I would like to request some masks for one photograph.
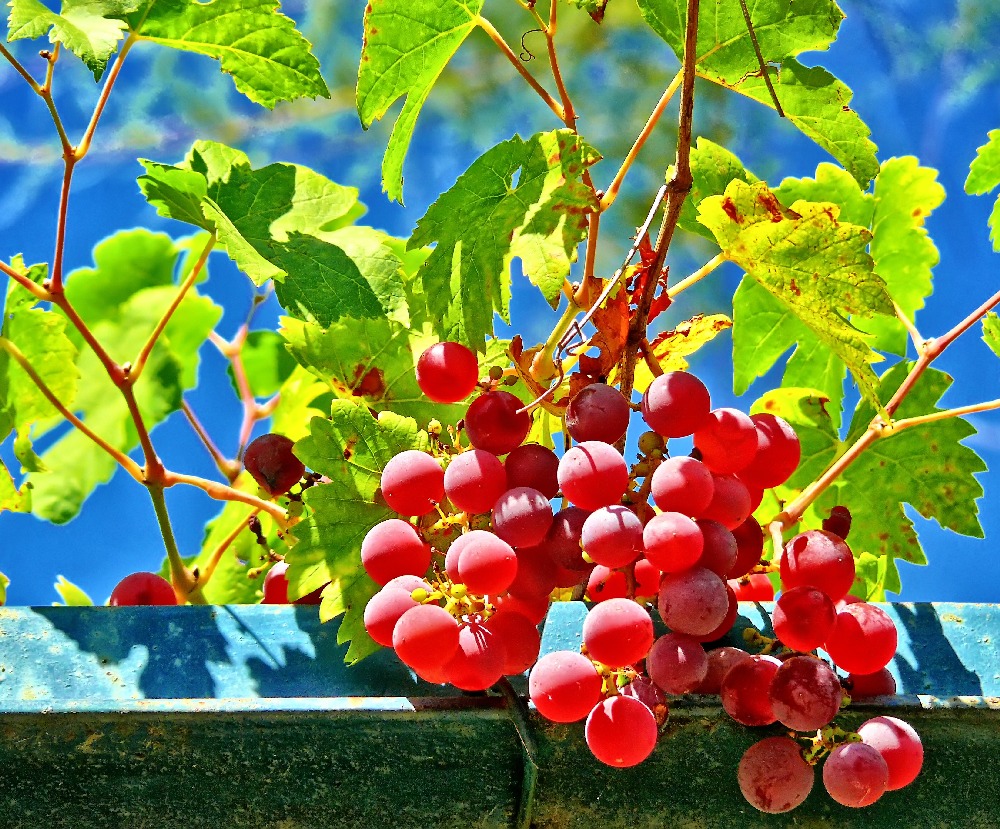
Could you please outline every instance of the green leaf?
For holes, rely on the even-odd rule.
[[[100,79],[126,28],[125,16],[138,8],[139,0],[63,0],[60,14],[53,12],[37,0],[9,0],[10,12],[8,23],[8,42],[24,38],[36,39],[48,33],[50,42],[62,44],[81,59],[93,73],[96,81]]]
[[[272,109],[279,101],[289,101],[304,97],[331,97],[320,72],[318,62],[310,51],[310,44],[295,28],[294,21],[279,12],[278,0],[212,0],[205,2],[190,0],[145,0],[136,12],[128,17],[130,28],[144,40],[172,48],[204,55],[219,61],[221,70],[232,77],[238,91],[256,103]]]
[[[692,177],[692,189],[683,204],[679,223],[685,230],[702,236],[714,242],[715,238],[711,231],[697,220],[697,206],[704,199],[710,196],[723,194],[731,181],[739,179],[749,184],[755,184],[760,180],[746,169],[738,157],[723,147],[699,136],[690,154],[690,161]]]
[[[599,23],[603,20],[609,0],[568,0],[570,5],[588,12],[594,21]]]
[[[357,636],[360,643],[349,652],[348,660],[353,661],[370,652],[370,645],[357,626],[366,601],[379,587],[365,575],[360,559],[360,544],[371,527],[395,514],[384,504],[374,502],[382,471],[389,460],[403,450],[427,448],[427,435],[417,429],[416,422],[387,411],[373,419],[368,407],[337,399],[332,405],[330,419],[314,418],[310,424],[311,434],[296,443],[295,452],[308,467],[330,478],[330,482],[309,488],[303,496],[309,511],[294,532],[298,540],[288,553],[290,597],[301,596],[329,582],[330,586],[324,590],[325,619],[342,612],[348,614],[338,636],[341,642]]]
[[[760,0],[751,5],[751,17],[765,65],[779,65],[772,82],[786,118],[840,161],[864,188],[878,170],[874,144],[868,139],[870,131],[849,106],[852,92],[822,67],[806,68],[794,58],[805,51],[826,50],[835,39],[844,14],[833,0]],[[774,108],[740,5],[733,3],[705,3],[700,7],[695,69],[700,76]],[[669,44],[680,60],[683,56],[687,10],[687,0],[639,0],[640,13],[653,30]]]
[[[63,602],[53,602],[53,606],[93,606],[94,602],[86,592],[76,585],[68,580],[63,575],[58,575],[54,587],[61,598]]]
[[[18,488],[4,463],[0,460],[0,513],[5,511],[20,512],[30,512],[31,506],[30,489],[24,487]]]
[[[376,120],[381,119],[395,101],[406,95],[406,100],[396,120],[382,164],[383,189],[390,199],[402,202],[402,167],[413,133],[417,117],[433,86],[449,61],[477,24],[484,0],[375,0],[366,7],[364,19],[364,38],[359,69],[356,101],[362,126],[366,129]]]
[[[866,399],[875,400],[877,381],[869,363],[881,359],[866,342],[863,334],[846,319],[849,315],[893,314],[892,303],[881,280],[872,273],[872,261],[866,250],[871,234],[864,228],[839,221],[839,207],[833,204],[798,201],[786,209],[764,183],[751,185],[735,179],[726,189],[725,195],[706,198],[699,206],[699,220],[712,230],[726,257],[740,266],[839,356],[851,371]],[[742,317],[734,305],[734,327],[738,327]],[[755,328],[762,323],[752,320]]]
[[[419,273],[438,335],[443,339],[456,340],[482,352],[484,340],[492,333],[494,311],[507,321],[510,296],[510,263],[519,256],[524,271],[554,308],[580,241],[587,235],[587,214],[598,206],[593,191],[580,181],[587,168],[601,158],[597,152],[568,129],[534,135],[526,141],[517,136],[490,149],[470,166],[453,187],[437,198],[419,222],[407,247],[438,243]]]
[[[364,610],[369,600],[380,589],[380,585],[374,582],[362,568],[352,576],[345,576],[337,579],[324,589],[320,608],[320,622],[330,621],[338,616],[343,615],[337,634],[338,643],[342,644],[349,641],[350,645],[344,659],[346,664],[351,665],[378,651],[382,647],[372,639],[364,625]]]
[[[281,386],[291,375],[297,364],[294,357],[287,350],[285,340],[277,333],[268,329],[249,332],[240,351],[240,355],[248,383],[254,398],[266,398],[276,394]],[[239,389],[231,365],[227,365],[227,369],[234,391],[239,395]]]
[[[983,320],[983,338],[986,343],[997,356],[1000,357],[1000,319],[996,312],[989,312]]]
[[[7,598],[7,588],[10,583],[10,579],[2,573],[0,573],[0,605],[6,604]]]
[[[1000,128],[988,133],[988,142],[977,149],[977,156],[970,166],[970,171],[965,184],[965,189],[968,194],[982,195],[991,191],[1000,185]],[[991,232],[990,237],[996,250],[1000,251],[1000,196],[999,194],[988,221]]]

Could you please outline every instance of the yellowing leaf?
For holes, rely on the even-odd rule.
[[[652,355],[664,373],[685,370],[689,367],[686,357],[696,352],[723,331],[732,327],[732,322],[726,315],[717,314],[713,315],[698,315],[677,325],[675,329],[661,333],[650,343]],[[634,390],[638,393],[643,393],[654,379],[651,371],[645,361],[637,361],[634,379]]]

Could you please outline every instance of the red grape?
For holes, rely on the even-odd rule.
[[[287,572],[288,564],[284,561],[278,561],[270,568],[264,578],[262,604],[289,604]]]
[[[661,577],[661,571],[645,558],[641,558],[635,563],[634,571],[636,586],[635,594],[637,598],[642,597],[650,598],[657,595]]]
[[[552,506],[542,493],[529,487],[518,487],[509,490],[500,496],[493,509],[491,523],[496,535],[514,547],[532,547],[542,542],[551,526],[553,519]]]
[[[583,560],[581,544],[582,528],[590,512],[570,505],[555,514],[544,544],[551,558],[558,566],[581,573],[589,570],[594,566]]]
[[[713,572],[701,567],[693,567],[681,572],[664,574],[658,596],[658,609],[665,624],[673,631],[698,636],[712,632],[724,621],[729,607],[729,599],[725,582]]]
[[[845,605],[838,613],[832,631],[823,646],[838,667],[850,673],[873,673],[885,667],[895,654],[897,643],[897,631],[891,618],[882,609],[862,601]]]
[[[260,487],[273,496],[284,494],[301,479],[305,471],[304,465],[293,453],[294,441],[280,434],[269,433],[255,438],[246,448],[243,458],[244,466]]]
[[[598,603],[614,599],[623,599],[627,597],[628,589],[627,580],[623,570],[613,570],[603,565],[596,565],[590,574],[586,594],[587,598],[593,602]]]
[[[668,633],[656,639],[646,659],[646,670],[651,680],[666,693],[681,694],[692,692],[704,679],[708,668],[708,660],[702,645],[691,637],[677,633]]]
[[[795,808],[803,802],[811,791],[814,780],[814,769],[804,760],[798,744],[791,738],[784,736],[775,736],[759,741],[746,750],[740,761],[737,773],[740,789],[746,799],[752,806],[760,811],[771,814],[783,813]]]
[[[470,404],[465,417],[465,431],[473,446],[499,456],[507,454],[521,444],[531,427],[531,417],[526,411],[519,411],[524,406],[516,396],[504,391],[491,391],[481,395]]]
[[[527,486],[539,491],[548,499],[556,498],[559,488],[557,473],[559,458],[552,450],[539,444],[529,443],[513,448],[503,462],[506,471],[508,488]]]
[[[597,441],[586,441],[569,449],[560,460],[558,468],[558,479],[563,495],[576,506],[589,510],[618,503],[628,487],[629,479],[628,467],[622,455],[611,445]]]
[[[529,674],[529,696],[540,715],[552,721],[565,723],[578,721],[586,717],[601,698],[602,680],[592,662],[579,653],[571,651],[554,651],[540,658]]]
[[[714,491],[714,482],[710,470],[699,460],[685,456],[676,456],[665,459],[654,471],[650,483],[653,500],[662,511],[670,511],[692,516],[701,514],[710,505]]]
[[[647,758],[655,748],[658,731],[655,715],[647,706],[635,698],[619,695],[600,701],[588,715],[585,728],[585,736],[588,746],[596,758],[607,765],[618,768],[625,768],[635,766]]]
[[[828,531],[841,538],[846,540],[851,529],[852,517],[850,512],[846,506],[835,506],[830,511],[829,517],[825,519],[822,524],[822,529]]]
[[[704,546],[704,535],[694,520],[682,514],[673,512],[663,512],[656,516],[645,525],[643,532],[643,543],[646,559],[664,572],[678,572],[688,569],[696,563],[702,554]]]
[[[750,572],[760,561],[763,550],[763,530],[752,514],[742,523],[735,528],[731,530],[737,543],[737,555],[736,560],[728,574],[729,579],[739,578]]]
[[[709,642],[713,642],[727,635],[735,623],[738,612],[738,601],[736,597],[735,592],[730,585],[726,582],[726,590],[728,601],[728,607],[725,615],[722,621],[712,630],[707,633],[694,636],[697,640],[704,643]]]
[[[381,474],[381,488],[386,504],[397,513],[407,516],[418,516],[431,512],[444,496],[444,473],[438,461],[426,453],[418,450],[405,450],[389,460]]]
[[[547,597],[557,585],[557,565],[553,562],[544,546],[523,547],[516,550],[517,562],[517,571],[514,580],[508,588],[508,593],[529,598]]]
[[[514,580],[517,570],[517,560],[515,552],[506,542],[489,532],[482,530],[473,530],[463,536],[451,546],[453,551],[459,544],[457,567],[459,579],[473,593],[483,595],[495,595],[505,592]]]
[[[724,579],[728,577],[736,562],[738,547],[736,539],[733,533],[719,522],[708,519],[698,519],[696,523],[703,534],[704,544],[702,553],[696,564],[711,570]]]
[[[776,658],[768,655],[754,655],[747,659],[733,665],[723,679],[720,690],[721,701],[724,709],[732,718],[743,725],[752,726],[769,725],[777,720],[769,696],[770,685],[782,662]]]
[[[432,604],[421,604],[404,612],[395,625],[392,636],[392,643],[397,655],[404,663],[418,671],[445,665],[457,651],[459,644],[459,624],[453,616],[440,606]]]
[[[444,473],[444,490],[452,504],[461,511],[473,513],[484,513],[492,510],[498,499],[508,488],[506,472],[504,466],[494,454],[478,449],[471,449],[453,457]]]
[[[738,601],[749,601],[762,602],[774,600],[774,587],[766,573],[754,573],[744,578],[728,580],[729,586],[733,588]]]
[[[886,790],[888,779],[888,766],[877,749],[863,743],[844,743],[834,749],[824,763],[823,770],[823,779],[824,785],[831,798],[842,805],[857,808],[870,805],[877,801]]]
[[[365,629],[378,644],[388,647],[392,647],[392,635],[395,625],[404,612],[420,604],[411,597],[411,593],[405,590],[386,586],[372,597],[368,602],[365,608],[363,617]]]
[[[589,658],[614,668],[635,664],[645,657],[653,643],[654,636],[652,621],[647,611],[637,603],[626,598],[613,598],[598,604],[589,611],[583,625],[582,636]]]
[[[802,585],[782,592],[777,601],[772,614],[772,624],[777,638],[786,646],[799,651],[809,651],[822,646],[833,627],[837,615],[834,603],[825,593],[813,587]]]
[[[716,695],[720,693],[721,685],[725,676],[732,667],[740,662],[750,658],[750,654],[742,649],[730,646],[724,646],[710,650],[706,653],[708,665],[707,673],[699,685],[693,689],[693,693]]]
[[[642,417],[652,430],[665,437],[681,437],[692,434],[705,423],[711,408],[709,392],[702,382],[692,374],[679,371],[664,374],[654,379],[643,396],[641,406]]]
[[[843,540],[829,532],[821,530],[809,530],[798,535],[787,542],[780,560],[780,577],[784,589],[789,589],[802,585],[812,586],[824,592],[835,602],[845,596],[852,586],[855,575],[855,562],[852,552]]]
[[[663,691],[646,676],[638,675],[620,691],[621,695],[637,699],[653,712],[658,724],[662,725],[669,713],[667,699]]]
[[[462,690],[469,691],[485,690],[497,682],[503,674],[506,658],[504,642],[491,630],[481,623],[460,624],[457,650],[447,663],[444,670],[449,683]]]
[[[919,774],[923,760],[923,747],[919,736],[913,728],[903,720],[890,716],[879,716],[865,722],[857,730],[863,743],[876,749],[885,761],[888,769],[888,777],[887,790],[895,791],[911,783]]]
[[[514,596],[507,593],[492,598],[492,602],[497,611],[517,613],[524,616],[536,624],[540,624],[544,618],[549,608],[549,596],[533,597]]]
[[[416,366],[416,381],[424,395],[434,402],[445,403],[453,403],[463,400],[469,396],[475,388],[479,379],[479,369],[477,357],[471,350],[459,343],[446,341],[430,346],[418,358]]]
[[[756,428],[751,418],[739,410],[731,408],[720,408],[711,411],[705,421],[694,433],[693,442],[701,457],[702,462],[713,472],[719,474],[730,474],[740,471],[752,461],[757,451],[758,440]]]
[[[114,588],[109,599],[109,606],[161,606],[178,604],[177,596],[171,583],[157,574],[150,572],[136,572],[125,577]]]
[[[377,524],[368,531],[361,544],[361,559],[365,570],[372,579],[381,585],[393,578],[404,574],[422,576],[430,566],[431,556],[431,549],[421,538],[413,526],[403,520],[391,518]]]
[[[643,553],[643,523],[634,511],[620,505],[613,505],[600,508],[591,513],[584,522],[581,533],[582,546],[593,561],[611,568],[622,567],[636,560]]]
[[[525,672],[537,661],[540,649],[541,639],[537,626],[531,619],[515,610],[505,607],[496,612],[486,621],[485,626],[504,646],[505,659],[502,673],[506,675],[519,675]]]
[[[708,506],[696,517],[716,520],[732,531],[748,519],[753,511],[753,506],[750,493],[745,484],[735,475],[713,475],[713,497]]]
[[[839,711],[842,698],[842,689],[837,675],[826,663],[812,656],[803,655],[789,658],[784,661],[772,680],[769,691],[770,699],[775,716],[784,726],[797,731],[814,731],[830,723]]]
[[[749,463],[739,471],[741,479],[759,489],[768,489],[782,484],[790,477],[797,467],[801,456],[800,442],[794,430],[785,420],[770,413],[762,413],[749,416],[757,433],[757,452]]]
[[[888,668],[883,668],[879,671],[868,674],[849,673],[846,682],[846,686],[851,697],[858,700],[872,697],[894,695],[897,689],[895,678]]]
[[[595,383],[585,387],[575,394],[568,405],[565,416],[566,430],[576,442],[592,441],[600,441],[610,444],[617,442],[626,432],[630,420],[631,410],[623,395],[616,389],[604,383]]]

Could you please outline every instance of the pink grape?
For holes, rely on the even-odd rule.
[[[719,474],[732,474],[740,471],[752,461],[757,451],[758,441],[757,431],[750,417],[737,409],[729,408],[720,408],[711,411],[702,426],[694,433],[693,442],[701,457],[702,462],[713,472]]]
[[[432,456],[418,450],[405,450],[389,460],[381,474],[381,488],[386,504],[397,513],[407,516],[420,516],[432,511],[444,495],[444,473],[439,464]]]
[[[635,594],[637,598],[642,597],[650,598],[657,595],[661,577],[661,571],[645,558],[641,558],[635,563],[634,571],[636,586]]]
[[[699,642],[713,642],[727,635],[735,623],[738,612],[738,601],[736,597],[735,592],[730,585],[726,582],[726,590],[728,602],[726,613],[722,621],[712,630],[705,634],[694,636]]]
[[[626,576],[622,570],[613,570],[603,565],[597,565],[591,572],[589,577],[586,595],[589,600],[596,603],[604,602],[613,599],[623,599],[627,597],[628,589]]]
[[[548,596],[557,585],[557,568],[543,545],[529,547],[524,547],[516,549],[517,563],[517,571],[514,579],[507,591],[514,595],[537,598]]]
[[[492,602],[497,611],[517,613],[524,616],[537,625],[541,623],[549,608],[549,596],[535,597],[528,597],[514,596],[507,593],[492,598]]]
[[[460,538],[452,547],[462,542],[457,564],[459,579],[473,593],[483,595],[495,595],[505,592],[514,580],[517,570],[517,560],[515,552],[512,547],[497,536],[484,530],[473,530]]]
[[[736,563],[738,548],[737,542],[733,533],[719,522],[708,519],[698,519],[696,522],[703,535],[704,542],[703,551],[696,564],[711,570],[725,579]]]
[[[476,354],[460,343],[445,341],[432,345],[421,353],[416,364],[416,381],[423,394],[434,402],[445,403],[453,403],[463,400],[469,396],[475,388],[479,379],[479,366]]]
[[[503,462],[506,471],[509,488],[525,486],[538,490],[548,499],[556,498],[559,488],[557,473],[559,458],[551,449],[537,444],[530,443],[521,445],[511,450]]]
[[[764,573],[753,573],[744,578],[728,580],[729,586],[733,588],[738,601],[749,601],[764,602],[773,600],[775,595],[773,586],[768,576]]]
[[[498,499],[508,489],[507,476],[504,466],[494,454],[479,449],[471,449],[453,457],[444,473],[444,489],[449,499],[457,509],[471,513],[484,513],[492,510]]]
[[[581,544],[582,528],[590,512],[572,505],[557,512],[544,542],[545,546],[554,562],[561,567],[581,573],[590,570],[594,566],[583,560]]]
[[[538,491],[529,487],[519,487],[506,491],[497,501],[493,509],[491,521],[494,533],[513,547],[529,547],[537,545],[543,541],[553,521],[552,507],[547,499]]]
[[[750,658],[750,654],[742,649],[730,646],[724,646],[707,651],[706,655],[708,664],[707,672],[704,679],[693,689],[693,693],[719,695],[722,682],[725,676],[732,667],[740,662]]]
[[[704,547],[704,535],[694,520],[682,514],[673,512],[663,512],[653,518],[643,529],[643,543],[646,559],[664,572],[679,572],[692,567],[701,557]]]
[[[797,651],[809,651],[822,646],[831,631],[836,620],[836,609],[832,600],[823,592],[813,587],[804,585],[786,590],[779,596],[772,614],[772,623],[776,636],[785,645]]]
[[[663,511],[677,512],[689,516],[700,515],[710,505],[714,491],[714,481],[710,470],[699,460],[685,456],[675,456],[666,459],[655,468],[651,480],[651,494],[656,505]]]
[[[585,737],[589,748],[596,758],[607,765],[617,768],[633,767],[645,760],[655,748],[658,732],[655,715],[648,707],[638,700],[631,697],[619,695],[600,701],[588,715],[585,728]]]
[[[529,696],[541,716],[555,722],[568,723],[580,720],[587,716],[601,698],[602,680],[592,662],[579,653],[571,651],[554,651],[540,658],[529,674]]]
[[[406,611],[401,615],[393,630],[392,643],[397,655],[404,663],[418,671],[446,664],[457,651],[459,644],[459,625],[456,619],[439,605],[421,604]]]
[[[170,582],[159,575],[151,572],[137,572],[126,576],[114,588],[109,599],[109,606],[165,606],[178,604],[177,596]]]
[[[625,434],[630,420],[631,410],[623,395],[615,388],[603,383],[596,383],[586,386],[574,395],[567,408],[565,416],[566,428],[571,437],[578,442],[594,440],[612,444],[616,442]]]
[[[857,730],[863,743],[876,749],[886,763],[888,770],[887,790],[893,791],[902,788],[912,782],[920,772],[923,760],[923,748],[919,735],[909,724],[902,720],[891,716],[878,716],[863,723]]]
[[[667,699],[664,693],[652,680],[645,676],[639,675],[620,690],[621,695],[634,698],[644,704],[654,715],[658,724],[662,724],[669,713]]]
[[[491,629],[480,623],[472,623],[460,625],[457,650],[447,663],[444,670],[448,682],[461,690],[470,691],[484,690],[495,684],[502,676],[506,661],[505,644]]]
[[[749,484],[760,489],[768,489],[784,483],[793,474],[799,463],[801,455],[801,449],[799,439],[793,428],[783,419],[770,413],[762,413],[749,416],[757,433],[757,450],[750,463],[739,471],[740,477]]]
[[[645,657],[653,643],[654,636],[652,621],[647,611],[637,603],[626,598],[614,598],[600,603],[591,609],[584,622],[582,632],[583,641],[591,658],[610,667],[617,668],[635,664]]]
[[[569,449],[560,460],[558,468],[558,479],[563,495],[573,504],[583,509],[592,510],[618,503],[628,487],[629,479],[628,467],[622,455],[611,445],[597,441],[585,441]]]
[[[834,749],[824,762],[823,771],[823,779],[824,785],[831,798],[842,805],[855,808],[865,807],[877,801],[886,790],[888,781],[888,766],[877,749],[863,743],[844,743]]]
[[[780,560],[780,577],[784,589],[789,589],[802,585],[812,586],[827,594],[834,602],[844,597],[852,586],[855,575],[855,562],[851,550],[843,540],[829,532],[821,530],[809,530],[796,536],[787,542]]]
[[[897,631],[891,618],[882,609],[862,601],[845,605],[838,613],[833,628],[824,645],[825,650],[840,668],[850,673],[873,673],[885,667],[895,654],[897,643]]]
[[[319,605],[322,600],[322,592],[327,585],[323,585],[293,601],[289,600],[289,584],[287,576],[288,565],[286,561],[278,561],[268,571],[264,579],[262,604],[271,604]]]
[[[864,699],[872,697],[894,695],[897,689],[895,678],[887,668],[883,668],[879,671],[868,674],[849,673],[846,682],[846,686],[852,699]]]
[[[372,597],[366,605],[363,616],[364,625],[366,630],[375,642],[386,647],[392,647],[392,636],[395,625],[404,612],[420,604],[411,597],[410,592],[397,588],[391,588],[386,586]]]
[[[692,434],[705,423],[711,408],[709,391],[695,375],[680,371],[666,373],[654,379],[643,396],[641,406],[642,417],[652,430],[665,437],[681,437]]]
[[[728,578],[739,578],[750,572],[760,561],[763,551],[763,530],[755,518],[751,515],[746,520],[731,531],[737,543],[737,555],[736,560],[728,574]]]
[[[678,573],[666,573],[662,578],[657,602],[661,617],[666,625],[673,631],[698,636],[713,632],[723,621],[729,608],[729,600],[725,582],[713,572],[701,567],[693,567]]]
[[[481,395],[470,404],[465,417],[465,431],[473,446],[496,455],[505,455],[520,445],[529,432],[531,425],[531,417],[527,412],[519,411],[524,406],[516,396],[504,391],[491,391]]]
[[[774,657],[767,655],[755,655],[732,666],[723,679],[720,690],[721,701],[724,709],[732,718],[743,725],[752,726],[769,725],[777,720],[769,696],[770,684],[782,663]]]
[[[682,694],[691,692],[704,680],[708,669],[708,660],[703,647],[691,637],[677,633],[668,633],[656,639],[646,659],[646,669],[651,681],[668,694]]]
[[[737,777],[742,794],[752,806],[762,812],[773,814],[783,813],[792,810],[802,803],[811,791],[814,781],[814,770],[804,759],[797,742],[783,735],[763,739],[751,746],[743,755],[738,766]]]
[[[361,560],[365,570],[372,579],[381,585],[398,576],[405,575],[421,576],[427,571],[431,561],[431,549],[421,538],[413,526],[403,520],[392,518],[379,523],[370,529],[361,542]]]
[[[723,524],[726,528],[733,530],[749,518],[753,511],[753,507],[750,493],[745,484],[735,475],[719,475],[713,474],[713,497],[709,505],[696,517],[715,520]]]
[[[772,680],[769,691],[770,699],[775,716],[784,726],[797,731],[814,731],[830,723],[839,711],[842,698],[842,689],[837,675],[826,663],[812,656],[793,656],[784,661]]]
[[[612,568],[622,567],[636,560],[643,553],[643,524],[635,512],[620,504],[598,508],[586,518],[581,531],[581,542],[586,553],[597,563]]]
[[[541,639],[537,626],[531,619],[515,610],[506,607],[494,613],[486,622],[485,626],[504,646],[505,659],[502,671],[503,675],[519,675],[525,672],[537,661],[540,649]]]

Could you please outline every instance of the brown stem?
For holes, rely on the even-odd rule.
[[[264,500],[254,495],[242,491],[233,487],[196,476],[169,471],[165,471],[163,478],[163,486],[168,487],[180,484],[185,484],[194,486],[204,491],[214,499],[224,501],[233,501],[244,503],[270,515],[282,526],[286,526],[288,519],[287,512],[275,503]]]
[[[58,211],[54,251],[49,290],[54,294],[61,294],[63,289],[63,276],[62,276],[66,226],[68,213],[68,202],[72,177],[76,162],[72,149],[67,152],[64,147],[64,172],[62,181]]]
[[[0,53],[24,79],[35,92],[40,94],[41,86],[9,50],[0,41]]]
[[[588,233],[582,280],[577,290],[571,297],[572,302],[580,307],[587,308],[592,307],[595,297],[591,295],[595,293],[595,266],[601,214],[598,210],[588,215]]]
[[[576,126],[577,116],[570,96],[564,82],[557,55],[555,43],[555,36],[557,29],[557,18],[558,0],[550,0],[550,14],[548,26],[544,30],[551,69],[563,107],[563,120],[568,128],[576,132]]]
[[[187,401],[182,401],[182,410],[196,434],[208,451],[219,470],[231,484],[235,481],[239,474],[240,469],[238,463],[226,459],[213,441]]]
[[[771,80],[767,65],[763,57],[762,53],[751,18],[751,16],[746,4],[746,0],[739,0],[749,35],[757,58],[761,73],[773,102],[777,113],[781,117],[786,117]]]

